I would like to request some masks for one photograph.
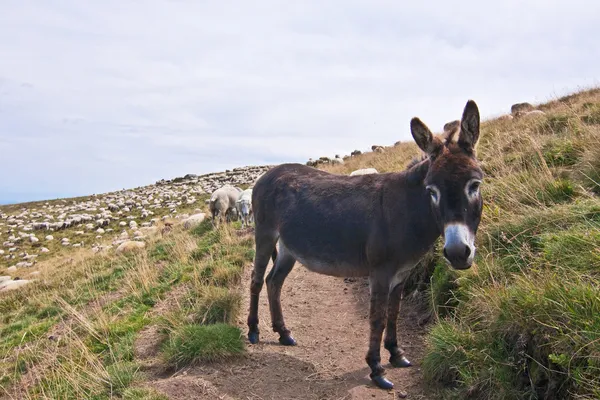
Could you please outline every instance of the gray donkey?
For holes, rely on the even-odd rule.
[[[475,237],[481,217],[483,202],[479,188],[484,175],[474,153],[480,130],[480,116],[476,103],[470,99],[465,106],[459,128],[443,140],[434,136],[424,123],[414,117],[410,124],[412,136],[427,157],[402,172],[353,176],[336,175],[298,164],[284,164],[271,169],[256,182],[252,198],[255,221],[256,252],[251,284],[251,297],[248,321],[250,343],[257,343],[259,339],[258,320],[258,305],[266,268],[272,256],[274,265],[266,279],[273,330],[280,335],[279,342],[284,345],[297,344],[284,322],[280,298],[283,282],[297,261],[313,272],[340,277],[368,276],[370,284],[370,338],[366,361],[371,370],[370,376],[376,385],[385,389],[393,388],[393,384],[385,378],[380,355],[381,338],[385,327],[384,347],[390,352],[390,364],[395,367],[407,367],[411,365],[399,347],[396,333],[402,282],[440,235],[444,238],[443,256],[456,269],[470,269],[475,253]],[[279,239],[279,252],[275,247]]]

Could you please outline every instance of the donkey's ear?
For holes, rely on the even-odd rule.
[[[416,117],[411,120],[410,124],[412,136],[419,147],[422,150],[430,156],[435,156],[443,145],[439,139],[433,136],[432,132],[429,129],[419,118]]]
[[[480,116],[478,108],[476,104],[473,100],[469,100],[464,108],[459,135],[458,144],[462,147],[468,150],[474,150],[479,137],[480,131]]]

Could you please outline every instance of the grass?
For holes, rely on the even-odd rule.
[[[169,321],[166,343],[176,343],[178,336],[190,323],[213,338],[213,346],[197,347],[194,359],[215,359],[229,352],[230,356],[244,350],[241,336],[222,337],[221,332],[230,333],[240,308],[241,298],[236,286],[244,266],[252,261],[251,238],[239,234],[229,225],[215,230],[210,223],[203,223],[189,232],[177,225],[168,233],[147,239],[146,249],[132,254],[120,255],[113,252],[95,253],[85,249],[72,250],[67,256],[57,254],[39,264],[40,280],[20,290],[2,293],[0,297],[0,393],[26,398],[161,399],[162,395],[141,386],[145,378],[134,350],[136,340],[143,329],[153,324],[164,326],[165,316]],[[170,300],[176,287],[184,287],[182,301],[164,310],[154,310],[161,304]],[[224,352],[219,352],[219,343],[224,345]]]
[[[485,205],[477,243],[476,263],[469,271],[453,271],[439,260],[439,255],[430,253],[407,282],[409,290],[428,292],[423,298],[433,313],[435,322],[427,338],[428,348],[423,364],[425,379],[438,398],[459,399],[600,399],[600,235],[600,127],[599,123],[600,89],[592,89],[540,105],[546,116],[534,119],[484,121],[477,152],[486,175],[482,187]],[[349,173],[354,169],[374,167],[381,171],[401,170],[415,152],[414,145],[404,144],[387,150],[383,155],[370,154],[353,158],[343,165],[327,169],[339,173]]]
[[[453,271],[440,260],[439,248],[433,248],[408,280],[404,290],[434,317],[422,370],[429,386],[436,392],[435,398],[476,399],[600,399],[600,207],[600,89],[591,89],[538,106],[547,115],[534,119],[484,121],[477,153],[486,174],[482,189],[486,205],[478,235],[476,263],[469,271]],[[180,368],[192,364],[225,360],[245,353],[240,331],[234,324],[242,307],[239,286],[244,267],[253,261],[252,237],[238,233],[239,223],[214,229],[208,220],[188,232],[176,226],[171,232],[148,238],[146,248],[134,254],[94,253],[87,249],[62,248],[58,243],[64,234],[74,242],[96,240],[92,233],[76,234],[74,229],[56,233],[50,252],[40,256],[35,267],[40,273],[36,282],[15,291],[0,293],[0,393],[19,398],[162,399],[163,395],[143,386],[146,379],[134,347],[146,327],[156,326],[164,339],[160,355],[166,366]],[[380,153],[367,153],[347,160],[343,165],[325,167],[332,172],[346,174],[358,168],[375,167],[379,172],[400,171],[419,151],[413,143],[401,143]],[[0,213],[19,213],[20,205],[0,207]],[[40,249],[27,241],[22,248],[33,254]],[[50,204],[72,204],[80,200],[67,199]],[[2,257],[0,275],[9,263]],[[27,206],[42,209],[45,201]]]
[[[177,367],[203,362],[208,362],[222,360],[243,353],[244,349],[243,341],[241,339],[242,334],[239,328],[231,325],[219,323],[220,324],[200,325],[194,324],[182,325],[172,332],[165,346],[164,353],[167,363]]]

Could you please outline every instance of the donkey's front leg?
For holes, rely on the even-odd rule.
[[[390,292],[388,301],[387,322],[385,337],[384,342],[384,346],[390,353],[390,362],[393,367],[408,367],[412,365],[408,359],[403,354],[404,352],[398,347],[397,336],[397,319],[399,311],[402,284],[397,284]]]
[[[366,361],[371,369],[370,377],[377,386],[384,389],[392,389],[395,385],[384,377],[385,371],[381,364],[381,358],[380,353],[381,341],[386,319],[386,312],[389,289],[389,284],[386,279],[381,279],[380,277],[370,276],[370,334],[369,349],[366,356]]]

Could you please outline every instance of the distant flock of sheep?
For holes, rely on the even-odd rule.
[[[252,200],[252,187],[245,190],[229,184],[227,184],[214,191],[206,202],[209,206],[209,210],[212,218],[212,223],[215,225],[224,221],[229,222],[240,219],[242,224],[242,228],[248,227],[253,223]],[[375,168],[364,168],[352,172],[350,176],[373,174],[379,173]]]

